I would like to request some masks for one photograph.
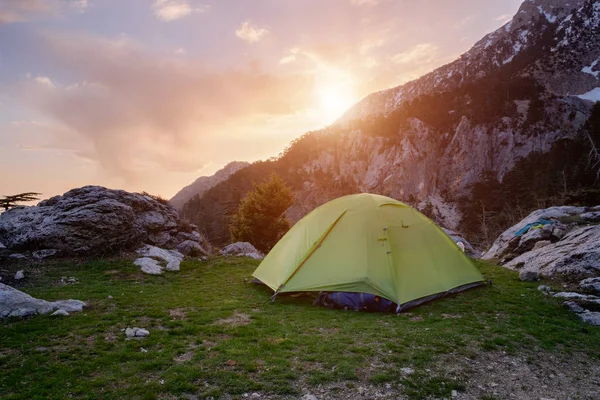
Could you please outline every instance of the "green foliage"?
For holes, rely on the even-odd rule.
[[[5,211],[18,205],[18,203],[39,200],[38,196],[42,193],[30,192],[18,194],[15,195],[3,196],[0,199],[0,208],[4,208]]]
[[[248,241],[261,251],[268,252],[291,226],[284,213],[293,204],[293,195],[291,190],[278,175],[272,174],[269,180],[254,186],[254,190],[248,193],[242,200],[236,214],[233,215],[230,227],[231,234],[234,241]]]

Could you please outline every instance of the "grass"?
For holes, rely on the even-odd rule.
[[[249,277],[258,262],[252,260],[215,258],[208,262],[183,262],[181,272],[155,276],[142,275],[129,260],[55,264],[48,266],[21,289],[35,296],[50,300],[73,298],[85,300],[90,304],[84,312],[63,318],[40,316],[24,320],[13,319],[0,321],[0,399],[59,399],[68,398],[137,399],[178,398],[185,395],[240,398],[243,393],[260,392],[280,397],[301,395],[304,389],[336,384],[346,388],[392,384],[407,397],[417,399],[449,397],[452,391],[464,391],[470,381],[444,372],[438,365],[446,354],[472,358],[482,352],[535,353],[540,351],[567,358],[572,354],[585,353],[594,360],[600,359],[600,329],[584,325],[555,300],[544,296],[536,290],[536,284],[521,282],[515,272],[483,263],[477,265],[494,284],[429,303],[401,315],[347,312],[312,306],[312,298],[280,296],[274,304],[267,303],[271,293],[267,288],[249,283]],[[135,326],[150,330],[150,336],[142,340],[126,340],[122,329]],[[61,276],[74,276],[79,284],[58,286]],[[400,369],[413,368],[414,374],[406,376]]]

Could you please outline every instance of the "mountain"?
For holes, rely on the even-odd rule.
[[[213,187],[217,184],[227,179],[231,175],[241,169],[251,165],[247,162],[232,161],[234,162],[231,162],[211,176],[202,176],[197,179],[191,184],[182,189],[169,200],[172,205],[177,209],[180,210],[186,202],[195,196],[202,196],[205,192]]]
[[[341,195],[358,192],[369,192],[387,195],[414,205],[446,227],[462,230],[479,244],[488,242],[507,227],[525,217],[533,209],[548,205],[600,201],[596,166],[600,159],[600,106],[593,106],[600,88],[600,0],[527,0],[509,23],[487,35],[458,59],[412,82],[370,95],[355,105],[334,124],[322,130],[308,133],[293,142],[278,160],[256,163],[236,173],[204,194],[186,204],[184,216],[205,229],[210,240],[228,241],[227,221],[254,181],[262,180],[272,172],[280,174],[294,190],[297,200],[287,213],[293,223],[318,205]]]

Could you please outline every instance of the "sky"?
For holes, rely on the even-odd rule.
[[[350,106],[370,93],[403,84],[457,58],[486,34],[505,24],[518,10],[520,0],[102,0],[0,0],[0,171],[0,195],[35,191],[47,198],[76,187],[93,184],[133,191],[145,191],[169,198],[201,175],[210,175],[232,160],[251,161],[277,156],[294,138],[332,123]]]

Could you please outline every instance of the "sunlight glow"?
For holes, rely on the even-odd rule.
[[[334,68],[321,66],[321,70],[317,82],[315,90],[316,106],[316,112],[324,123],[329,124],[333,123],[358,101],[357,97],[355,93],[355,81],[352,76],[344,71]]]

